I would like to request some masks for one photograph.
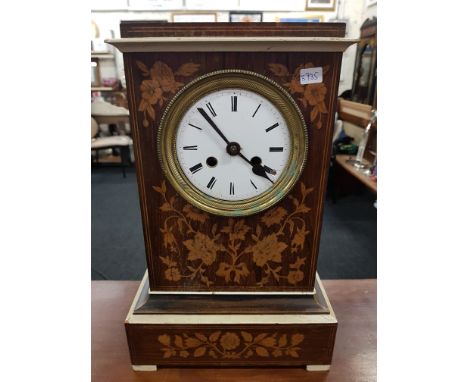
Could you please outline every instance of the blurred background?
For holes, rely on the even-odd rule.
[[[333,152],[330,162],[330,173],[321,240],[318,270],[323,279],[377,278],[377,246],[376,242],[377,224],[377,125],[377,0],[296,0],[282,1],[260,0],[91,0],[91,121],[92,221],[92,280],[140,280],[146,267],[143,237],[133,156],[122,54],[103,40],[120,37],[119,26],[121,20],[157,20],[161,22],[339,22],[346,23],[346,37],[359,39],[359,43],[354,45],[344,52],[338,93],[340,97],[336,117]]]

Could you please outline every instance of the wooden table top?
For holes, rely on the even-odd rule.
[[[157,372],[134,372],[131,367],[124,327],[124,320],[139,284],[137,281],[92,281],[92,382],[140,381],[167,382],[179,381],[228,382],[277,382],[282,381],[293,382],[304,381],[313,382],[317,381],[324,382],[367,382],[376,381],[376,280],[324,280],[323,284],[334,309],[338,320],[338,328],[332,364],[330,372],[308,372],[303,368],[166,368],[160,367]]]
[[[349,158],[356,158],[353,156],[342,154],[336,155],[336,162],[344,168],[350,174],[358,179],[369,188],[373,192],[377,193],[377,182],[373,180],[369,177],[360,172],[355,168],[351,165],[346,162]]]

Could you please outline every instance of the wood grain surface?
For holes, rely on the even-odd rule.
[[[120,26],[121,32],[121,37],[160,37],[189,36],[193,37],[198,36],[237,36],[241,35],[256,36],[301,36],[324,37],[344,37],[346,27],[346,23],[275,23],[271,22],[251,23],[245,23],[241,24],[221,22],[213,23],[197,23],[195,29],[193,23],[155,23],[154,21],[138,20],[131,21],[122,21]]]
[[[332,365],[330,372],[306,372],[303,367],[288,368],[161,368],[156,372],[134,372],[131,367],[124,326],[124,319],[140,282],[134,281],[92,281],[92,382],[142,381],[168,382],[179,381],[230,382],[244,381],[249,382],[310,381],[370,382],[376,380],[376,280],[325,280],[323,282],[338,319],[339,323]]]
[[[162,314],[166,313],[175,314],[274,314],[321,314],[329,312],[324,301],[322,295],[322,304],[318,303],[309,295],[209,295],[182,295],[173,294],[169,295],[151,295],[146,299],[138,303],[135,314]]]
[[[293,314],[326,314],[330,313],[323,289],[317,282],[313,294],[295,295],[285,295],[271,294],[267,295],[237,294],[157,294],[141,293],[136,302],[134,310],[134,314],[209,314],[224,314],[228,315],[233,314],[284,314],[288,315]],[[141,289],[147,291],[149,290],[149,282],[146,276],[143,279]]]
[[[314,286],[323,210],[323,204],[327,180],[337,92],[342,54],[337,52],[153,52],[124,54],[136,167],[150,285],[151,291],[284,291],[293,292],[312,291]],[[158,161],[156,142],[157,133],[163,112],[178,90],[197,77],[217,70],[240,69],[261,74],[268,77],[286,89],[296,102],[304,117],[308,130],[308,146],[307,163],[299,180],[289,195],[273,207],[258,214],[235,220],[225,217],[206,214],[187,203],[167,182]],[[122,37],[192,34],[243,36],[263,35],[280,36],[285,35],[340,36],[345,34],[341,24],[300,25],[296,26],[262,23],[245,26],[213,24],[173,26],[144,23],[122,23]],[[299,81],[300,69],[322,66],[324,75],[323,83],[302,85]]]
[[[364,174],[348,163],[347,162],[348,159],[353,159],[356,157],[349,155],[341,154],[336,156],[336,162],[345,170],[360,181],[373,192],[377,194],[377,182],[372,179],[371,177]]]

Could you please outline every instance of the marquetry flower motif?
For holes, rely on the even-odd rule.
[[[250,227],[245,224],[245,220],[243,219],[238,219],[236,220],[232,218],[228,219],[228,224],[221,229],[221,232],[228,234],[231,241],[242,240],[244,240],[247,233],[250,229]]]
[[[177,268],[169,268],[165,270],[164,274],[166,279],[170,281],[178,281],[181,279],[181,275],[179,269]]]
[[[300,282],[304,279],[304,274],[301,268],[305,263],[305,257],[297,257],[296,261],[288,266],[290,270],[288,274],[287,279],[289,283],[295,285]]]
[[[304,97],[308,102],[311,106],[321,105],[322,107],[325,111],[326,113],[326,109],[324,105],[325,95],[326,97],[327,90],[323,83],[318,83],[316,84],[309,84],[305,89],[304,93]]]
[[[300,251],[298,250],[303,250],[305,240],[306,236],[311,232],[307,230],[306,230],[305,226],[300,227],[302,228],[297,229],[297,230],[291,243],[291,252],[294,253]]]
[[[144,105],[146,106],[148,103],[152,105],[159,102],[161,107],[163,101],[162,97],[163,93],[162,89],[161,89],[159,81],[151,79],[152,80],[145,80],[141,83],[140,88],[141,92],[141,96],[145,102]]]
[[[285,243],[278,240],[277,234],[273,233],[261,239],[254,239],[256,242],[256,244],[246,249],[246,253],[252,253],[254,262],[257,266],[262,267],[268,262],[270,261],[278,263],[282,263],[282,252],[288,247]]]
[[[187,284],[209,288],[219,277],[226,284],[250,285],[256,281],[256,286],[277,285],[298,285],[304,280],[305,258],[302,254],[306,238],[310,233],[306,228],[304,215],[312,210],[306,205],[306,199],[313,189],[306,187],[304,183],[299,183],[297,193],[289,194],[290,203],[270,209],[258,219],[253,219],[255,226],[246,218],[229,218],[224,225],[211,224],[209,215],[175,196],[167,197],[167,187],[164,180],[161,185],[152,187],[162,198],[160,208],[163,218],[160,230],[163,238],[164,256],[159,257],[162,264],[161,271],[165,280],[169,282],[176,282],[182,280]],[[233,341],[234,335],[226,333],[225,341]],[[261,280],[256,278],[261,273]]]
[[[216,275],[224,278],[226,283],[229,283],[232,279],[236,283],[240,284],[241,278],[248,276],[250,272],[245,262],[237,263],[231,263],[221,262],[219,265],[217,272],[216,270]]]
[[[172,232],[172,227],[170,228],[162,228],[161,231],[163,235],[163,244],[165,248],[170,249],[171,249],[177,246],[177,241],[173,233]]]
[[[164,275],[167,280],[173,281],[175,282],[181,280],[181,276],[180,271],[178,267],[178,264],[169,257],[165,256],[167,257],[160,256],[161,261],[168,267],[164,272]]]
[[[246,359],[251,357],[270,358],[286,357],[299,358],[299,352],[303,349],[299,346],[304,340],[304,335],[300,333],[289,334],[267,333],[254,334],[246,331],[221,333],[221,331],[216,331],[209,334],[207,333],[196,332],[191,334],[185,333],[174,335],[163,334],[158,337],[158,342],[162,345],[159,349],[162,353],[163,358],[179,357],[184,358],[192,357],[196,358],[231,359]]]
[[[186,63],[180,66],[175,72],[166,64],[160,61],[156,61],[149,69],[142,61],[135,61],[143,77],[149,78],[143,80],[140,85],[141,98],[138,110],[143,113],[143,126],[148,127],[150,121],[155,121],[157,116],[155,105],[160,109],[184,84],[184,82],[177,81],[177,78],[189,77],[198,71],[200,65],[193,63]]]
[[[240,345],[240,340],[238,335],[229,331],[222,336],[221,337],[219,342],[222,347],[227,350],[232,350],[236,348]]]
[[[196,208],[189,204],[187,204],[183,207],[182,211],[188,218],[192,220],[197,222],[204,223],[208,218],[208,214]]]
[[[270,70],[278,79],[281,84],[287,88],[292,95],[296,96],[305,109],[309,109],[309,118],[311,123],[319,130],[322,126],[321,115],[329,113],[326,106],[325,99],[327,93],[327,89],[324,83],[307,84],[303,85],[300,82],[300,70],[302,69],[316,67],[313,63],[309,62],[300,65],[296,68],[293,74],[290,74],[288,69],[284,64],[270,63],[269,67]],[[323,75],[325,76],[329,69],[326,65],[323,69]]]
[[[289,283],[294,285],[303,280],[304,277],[304,273],[301,271],[292,271],[288,273],[288,277],[287,278]]]
[[[160,80],[162,91],[167,92],[174,94],[178,88],[181,84],[176,82],[172,69],[164,63],[160,61],[156,61],[150,70],[150,74],[151,78]]]
[[[267,227],[269,227],[275,224],[279,224],[287,214],[287,211],[282,207],[278,207],[268,211],[261,219],[261,221],[267,225]]]
[[[215,261],[217,256],[217,252],[224,249],[224,247],[218,244],[213,240],[209,237],[203,233],[197,232],[193,239],[183,241],[184,246],[189,250],[188,259],[192,261],[195,260],[201,259],[205,265],[211,265]]]

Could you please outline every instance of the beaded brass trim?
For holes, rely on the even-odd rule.
[[[185,199],[194,206],[212,214],[227,216],[245,216],[257,213],[271,207],[288,194],[299,178],[306,163],[308,144],[307,129],[301,112],[292,98],[283,88],[273,81],[257,73],[241,70],[221,70],[202,76],[183,87],[172,99],[165,111],[160,124],[157,137],[158,154],[163,169],[167,178],[176,191]],[[176,147],[176,137],[180,122],[187,109],[201,98],[210,93],[219,89],[236,88],[244,89],[257,93],[270,101],[281,113],[287,124],[291,140],[291,150],[288,163],[280,177],[270,189],[255,197],[238,201],[228,201],[214,198],[202,192],[191,183],[184,173],[177,158]]]

